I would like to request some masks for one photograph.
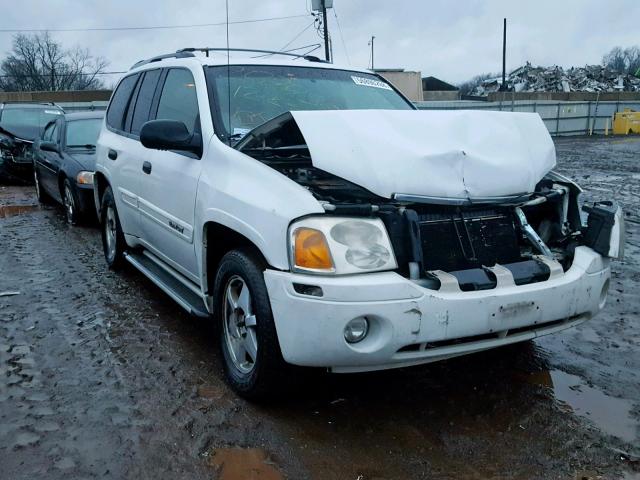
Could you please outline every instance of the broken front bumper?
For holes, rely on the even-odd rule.
[[[336,277],[314,276],[267,270],[264,274],[283,357],[287,362],[298,365],[330,368],[334,372],[355,372],[400,367],[436,361],[530,339],[576,325],[592,317],[604,306],[610,278],[609,260],[587,247],[577,247],[571,268],[543,282],[517,286],[504,283],[491,290],[460,292],[426,289],[393,272],[388,272]],[[350,320],[363,316],[367,318],[370,326],[368,335],[360,343],[348,344],[344,337],[344,328]],[[294,284],[320,287],[324,296],[320,297],[297,293]]]

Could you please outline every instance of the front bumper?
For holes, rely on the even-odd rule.
[[[33,161],[17,161],[14,157],[0,156],[0,180],[2,180],[13,183],[17,182],[20,183],[31,183],[33,179]]]
[[[87,216],[92,217],[96,216],[96,210],[94,196],[94,188],[93,184],[80,184],[76,183],[76,190],[79,204],[79,208],[82,213]]]
[[[336,372],[368,371],[427,363],[531,339],[576,325],[592,317],[604,306],[610,278],[609,260],[587,247],[577,247],[571,269],[558,276],[543,282],[517,286],[498,286],[491,290],[463,292],[443,292],[426,289],[393,272],[387,272],[337,277],[315,276],[268,270],[264,274],[283,357],[289,363],[303,366],[326,367]],[[350,319],[365,315],[370,323],[370,332],[363,341],[348,345],[343,336],[344,328]],[[296,293],[293,283],[320,286],[324,292],[321,298]]]

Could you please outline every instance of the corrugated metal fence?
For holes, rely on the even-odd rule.
[[[534,112],[539,114],[552,135],[587,135],[591,131],[597,134],[604,134],[608,122],[608,128],[611,132],[613,114],[628,108],[640,112],[640,101],[592,101],[576,102],[515,100],[517,101],[488,102],[474,101],[446,101],[414,102],[419,109],[432,110],[454,110],[463,109],[526,112]],[[86,110],[106,110],[107,101],[93,101],[91,102],[62,102],[58,103],[68,112]]]
[[[539,114],[547,127],[551,135],[586,135],[590,132],[601,134],[605,132],[607,123],[610,132],[612,127],[612,117],[615,112],[620,112],[627,108],[640,112],[640,101],[589,101],[581,102],[541,101],[522,100],[520,101],[484,102],[474,101],[446,101],[416,102],[416,106],[420,109],[435,110],[454,110],[461,109],[507,111],[512,112],[534,112]]]

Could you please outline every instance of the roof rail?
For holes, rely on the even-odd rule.
[[[181,58],[194,57],[195,55],[188,51],[180,50],[174,53],[165,54],[156,56],[146,60],[139,61],[132,66],[130,70],[137,67],[150,63],[160,61],[164,59],[171,58]]]
[[[290,56],[296,58],[302,58],[308,61],[323,63],[330,63],[315,56],[311,55],[300,54],[283,51],[279,51],[256,49],[234,48],[206,47],[199,47],[197,48],[191,47],[189,48],[184,48],[177,51],[176,54],[183,53],[203,52],[208,57],[210,52],[239,52],[260,53],[274,55]]]

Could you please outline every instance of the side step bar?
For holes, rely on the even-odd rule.
[[[170,267],[166,266],[162,261],[146,251],[142,253],[129,252],[125,253],[126,260],[142,273],[167,294],[182,307],[191,314],[198,317],[210,317],[203,300],[197,292],[197,287],[191,282],[178,273],[170,271]]]

